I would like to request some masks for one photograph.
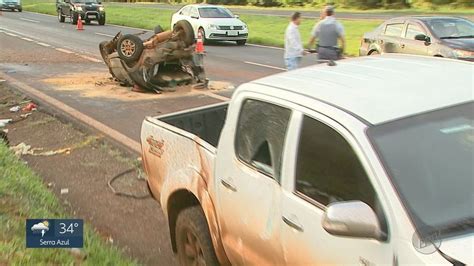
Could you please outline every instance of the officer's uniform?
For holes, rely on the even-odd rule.
[[[344,36],[344,29],[342,25],[332,16],[328,16],[316,24],[312,31],[312,36],[318,39],[318,59],[325,60],[337,60],[340,56],[340,52],[338,46],[338,39]]]

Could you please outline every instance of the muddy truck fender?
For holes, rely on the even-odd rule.
[[[177,252],[175,230],[177,217],[181,211],[197,205],[201,207],[206,219],[215,253],[220,263],[224,265],[229,263],[222,244],[217,216],[212,194],[209,190],[214,182],[213,172],[216,153],[216,148],[196,135],[164,121],[169,120],[170,116],[163,117],[148,117],[143,121],[141,133],[142,155],[143,165],[145,170],[150,191],[155,199],[159,202],[168,222],[173,250]],[[226,105],[219,104],[211,107],[210,113],[219,113],[226,112]],[[173,114],[171,118],[177,115],[180,120],[179,114]],[[225,120],[225,114],[222,119]]]

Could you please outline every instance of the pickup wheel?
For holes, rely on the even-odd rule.
[[[179,34],[184,43],[189,46],[194,44],[195,40],[194,31],[191,25],[188,21],[182,20],[176,23],[173,28],[174,33]]]
[[[176,228],[176,239],[178,258],[180,265],[217,265],[219,264],[215,253],[206,219],[200,206],[195,206],[183,210],[177,217]]]
[[[62,13],[61,10],[58,10],[58,19],[60,23],[64,23],[65,21],[65,17]]]
[[[98,24],[101,25],[105,25],[106,21],[106,19],[105,15],[104,15],[100,17],[98,21]]]
[[[70,18],[71,24],[76,25],[78,23],[79,15],[71,11],[71,13],[69,14],[71,14]]]

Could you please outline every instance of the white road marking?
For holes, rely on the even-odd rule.
[[[81,55],[79,56],[87,60],[98,63],[101,63],[102,61],[98,59],[91,57],[83,55]]]
[[[114,37],[116,36],[102,33],[95,32],[96,35],[99,35],[113,38]]]
[[[55,48],[56,51],[57,49],[57,51],[69,54],[73,54],[74,52],[71,51],[66,49],[59,48]]]
[[[40,23],[40,21],[35,20],[21,17],[20,20],[22,20],[35,23]]]
[[[271,46],[262,45],[254,44],[246,44],[246,46],[249,46],[262,48],[273,49],[280,50],[284,50],[284,48]]]
[[[263,64],[253,62],[245,61],[244,62],[244,63],[258,66],[263,67],[279,70],[281,70],[285,71],[287,69],[283,68],[274,66]]]
[[[31,38],[21,37],[21,39],[29,42],[33,42],[35,40],[29,39]]]
[[[6,32],[4,33],[6,34],[13,37],[18,37],[18,35],[12,33]]]
[[[44,43],[40,42],[36,42],[37,44],[45,47],[51,47],[51,45]]]

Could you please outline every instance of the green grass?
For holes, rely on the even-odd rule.
[[[159,10],[151,8],[135,7],[132,8],[114,5],[110,5],[106,7],[107,17],[107,23],[111,24],[141,28],[152,29],[157,25],[161,25],[165,29],[170,28],[170,22],[173,11],[169,10]],[[288,22],[287,18],[266,16],[248,15],[242,15],[241,19],[249,25],[249,43],[276,46],[282,47],[284,42],[284,32]],[[346,53],[350,55],[357,55],[361,37],[363,33],[372,30],[381,23],[381,21],[363,20],[342,20],[347,34],[347,46]],[[54,2],[48,1],[44,1],[40,2],[32,0],[23,0],[23,6],[25,10],[35,12],[56,15]],[[303,40],[306,43],[309,39],[310,31],[316,21],[307,20],[303,22],[300,28]]]
[[[76,258],[66,249],[25,249],[25,223],[27,218],[74,218],[66,213],[53,193],[46,188],[41,179],[11,153],[0,140],[0,225],[0,265],[74,265],[78,263]],[[84,246],[83,251],[88,257],[79,264],[90,265],[136,265],[137,263],[126,258],[114,247],[108,244],[97,235],[90,227],[86,225],[84,235]]]

